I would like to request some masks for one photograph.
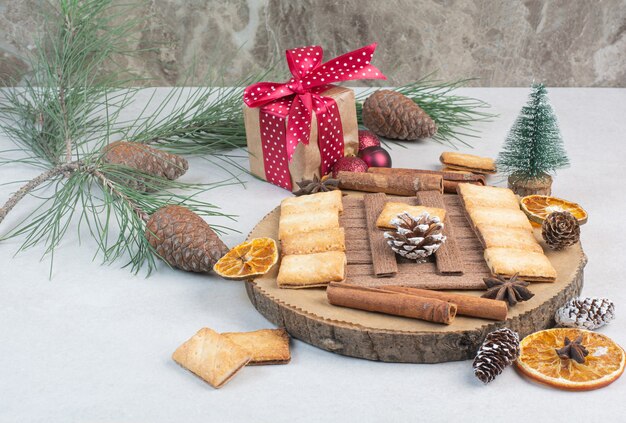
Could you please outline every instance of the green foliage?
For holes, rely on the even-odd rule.
[[[46,15],[43,34],[30,59],[31,71],[22,86],[4,89],[0,94],[0,131],[15,143],[15,148],[0,152],[0,165],[20,163],[32,165],[44,169],[43,173],[27,183],[0,208],[0,221],[28,193],[35,195],[41,202],[33,212],[10,229],[0,239],[19,237],[24,240],[19,250],[43,244],[53,266],[54,252],[74,222],[78,224],[78,236],[85,232],[91,235],[97,246],[94,256],[108,263],[121,258],[128,259],[128,265],[135,273],[144,267],[149,274],[156,265],[157,254],[148,243],[144,235],[146,220],[151,213],[168,204],[181,204],[201,215],[234,218],[223,214],[215,205],[196,199],[198,194],[233,182],[220,180],[209,185],[188,184],[149,175],[131,168],[106,163],[101,160],[101,149],[111,141],[127,135],[129,122],[121,120],[121,111],[135,100],[136,89],[120,88],[138,80],[127,79],[125,70],[117,68],[114,59],[119,55],[131,54],[128,43],[137,32],[139,20],[126,18],[134,6],[113,4],[111,0],[59,0],[56,8]],[[164,143],[171,141],[177,124],[186,123],[190,135],[199,117],[212,118],[218,112],[207,112],[212,106],[198,94],[186,104],[196,107],[194,112],[169,114],[164,124],[149,119],[130,123],[145,123],[136,130],[137,140]],[[158,192],[145,192],[132,187],[141,185]],[[234,116],[234,112],[224,108],[224,116]],[[159,108],[166,109],[172,104],[167,102]],[[220,145],[231,145],[230,140]]]
[[[532,89],[528,103],[522,109],[508,135],[503,148],[498,157],[497,162],[498,169],[506,174],[513,174],[520,178],[537,178],[554,172],[558,169],[570,165],[566,154],[555,114],[548,101],[546,87],[542,84],[533,84]]]
[[[498,115],[489,113],[484,110],[491,106],[481,100],[465,96],[455,95],[453,91],[466,85],[471,79],[464,79],[448,82],[433,79],[433,74],[429,74],[417,81],[397,88],[394,90],[408,97],[421,107],[436,123],[439,131],[431,138],[440,143],[456,147],[458,142],[466,146],[471,146],[466,138],[478,138],[479,131],[472,126],[477,122],[488,122]],[[372,90],[367,90],[357,96],[357,113],[359,124],[362,124],[362,102],[371,94]]]
[[[124,81],[120,78],[121,70],[116,68],[113,62],[107,72],[98,72],[114,54],[129,54],[129,41],[137,30],[140,21],[134,19],[118,20],[129,13],[130,6],[116,6],[105,0],[59,0],[55,9],[52,5],[44,12],[42,37],[36,41],[32,56],[27,57],[31,70],[22,87],[3,90],[3,97],[0,101],[0,129],[28,154],[31,161],[46,165],[57,165],[68,160],[71,155],[81,154],[92,149],[93,140],[102,140],[102,133],[109,129],[109,119],[115,119],[121,108],[128,104],[133,94],[132,90],[113,92],[110,87],[123,85]]]

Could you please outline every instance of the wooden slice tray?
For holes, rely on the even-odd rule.
[[[283,327],[294,337],[331,352],[367,359],[392,362],[433,363],[469,359],[473,357],[488,332],[503,327],[510,327],[522,336],[553,326],[554,311],[570,299],[580,294],[583,283],[583,270],[587,260],[581,246],[577,244],[563,251],[546,250],[546,254],[557,271],[557,280],[553,283],[533,283],[530,288],[536,294],[531,300],[510,308],[507,321],[499,322],[460,316],[449,326],[417,320],[332,306],[327,302],[325,289],[281,289],[276,286],[277,265],[265,276],[246,283],[247,293],[254,307],[275,325]],[[424,276],[413,282],[405,278],[411,286],[429,286],[446,280],[440,278],[464,278],[468,284],[467,289],[473,289],[487,272],[482,259],[482,248],[461,212],[457,195],[445,195],[445,204],[460,248],[464,253],[465,272],[463,276],[437,276],[433,263],[426,263],[419,266],[433,265],[431,270],[424,270]],[[346,232],[349,282],[369,285],[392,283],[384,278],[369,277],[366,268],[372,265],[365,252],[368,248],[364,220],[355,204],[363,199],[359,196],[346,196],[344,200],[344,213],[340,221]],[[250,233],[249,238],[270,237],[277,239],[280,208],[275,208]],[[398,263],[398,277],[403,278],[404,264]],[[479,296],[481,291],[462,291]]]

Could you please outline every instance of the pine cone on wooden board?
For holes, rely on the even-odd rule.
[[[574,298],[556,311],[555,320],[558,326],[563,327],[578,328],[590,330],[595,330],[609,323],[615,317],[615,307],[613,302],[606,298],[587,297],[585,298]]]
[[[220,258],[228,252],[228,248],[206,222],[198,215],[185,207],[176,205],[169,205],[161,208],[152,214],[146,225],[145,237],[161,258],[174,267],[193,272],[209,272]]]
[[[580,227],[576,218],[568,211],[559,212],[557,211],[549,214],[542,224],[542,235],[548,246],[553,249],[559,250],[572,245],[578,242],[580,238]]]
[[[519,335],[515,332],[507,328],[503,328],[492,332],[487,335],[483,343],[479,349],[473,363],[474,373],[477,378],[486,384],[494,380],[506,367],[510,365],[517,359],[520,350],[519,343]]]
[[[147,145],[135,142],[117,141],[108,145],[103,148],[103,162],[125,166],[153,176],[171,180],[175,180],[184,174],[188,169],[188,164],[187,160],[177,155],[165,152]],[[125,178],[121,182],[119,177],[110,176],[115,180],[141,191],[154,191],[155,187],[146,185],[154,185],[154,181],[149,182],[148,178]]]
[[[414,140],[431,137],[436,133],[437,127],[432,118],[411,99],[397,92],[390,90],[378,90],[368,97],[364,103],[362,113],[363,124],[377,135],[392,139],[407,140]]]
[[[384,232],[384,236],[392,250],[399,255],[408,259],[422,261],[432,254],[446,241],[446,237],[442,233],[444,225],[437,216],[431,216],[426,212],[415,218],[406,212],[401,214],[390,222],[396,228],[395,231],[388,231]]]

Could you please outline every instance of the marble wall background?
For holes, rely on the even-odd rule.
[[[143,3],[136,13],[145,19],[136,47],[158,45],[158,49],[127,61],[126,66],[136,74],[154,78],[154,85],[170,85],[184,80],[189,64],[197,63],[195,75],[224,74],[226,84],[268,65],[272,58],[282,58],[283,49],[309,44],[321,44],[330,57],[375,41],[380,44],[374,62],[389,75],[395,84],[411,81],[437,69],[439,78],[480,77],[475,86],[526,86],[534,80],[543,80],[550,86],[585,86],[626,87],[626,0],[381,0],[151,0]],[[28,68],[21,58],[31,48],[39,24],[33,12],[43,0],[0,0],[0,86],[11,75],[16,75]]]

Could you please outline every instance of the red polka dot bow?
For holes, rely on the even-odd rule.
[[[341,122],[337,105],[332,98],[320,95],[334,83],[350,80],[369,79],[386,79],[382,72],[370,63],[376,47],[375,43],[323,63],[323,49],[318,46],[297,48],[286,51],[286,59],[293,77],[285,83],[261,82],[248,86],[244,92],[244,101],[248,107],[260,107],[261,138],[266,177],[268,181],[287,189],[292,189],[288,166],[299,142],[308,145],[311,131],[312,113],[316,112],[318,135],[318,143],[321,156],[321,175],[327,174],[337,160],[343,156],[344,143]]]

